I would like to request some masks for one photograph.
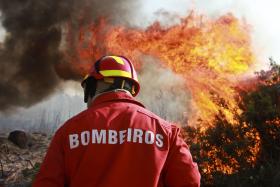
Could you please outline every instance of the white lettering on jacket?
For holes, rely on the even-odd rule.
[[[154,133],[151,131],[146,131],[145,136],[145,142],[148,144],[153,144],[154,142]]]
[[[87,145],[89,144],[90,138],[90,132],[88,131],[83,131],[81,134],[81,141],[82,145],[86,146]]]
[[[135,129],[129,128],[125,130],[116,131],[118,130],[107,130],[101,129],[103,130],[92,129],[90,132],[89,130],[74,134],[69,134],[69,141],[70,149],[72,149],[76,148],[80,146],[86,146],[90,144],[113,144],[111,145],[118,144],[122,144],[128,142],[137,143],[142,144],[142,143],[150,145],[154,144],[159,148],[163,147],[164,143],[164,136],[161,134],[154,133],[153,131],[147,130],[147,131],[140,129]]]
[[[99,134],[98,131],[99,130],[93,129],[92,132],[92,142],[93,144],[98,143],[99,145],[102,141],[102,144],[106,144],[106,130],[100,130]]]
[[[163,136],[160,134],[156,134],[156,145],[159,147],[163,147]]]
[[[111,144],[117,144],[118,140],[117,138],[118,132],[114,130],[109,130],[108,143]]]
[[[75,148],[79,146],[79,142],[78,137],[79,137],[78,134],[71,134],[69,135],[69,139],[70,149],[71,149]]]

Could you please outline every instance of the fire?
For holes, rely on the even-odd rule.
[[[240,120],[243,113],[241,107],[242,91],[251,91],[257,88],[259,82],[256,78],[244,80],[248,72],[252,72],[252,65],[257,62],[252,50],[250,32],[250,27],[245,23],[239,20],[231,14],[224,15],[216,19],[209,19],[204,16],[200,16],[193,13],[182,19],[180,24],[169,27],[165,27],[156,22],[146,29],[132,28],[122,26],[110,25],[103,17],[98,22],[87,27],[81,28],[78,44],[76,50],[78,56],[74,56],[72,71],[79,73],[89,68],[96,59],[106,54],[116,54],[123,55],[131,59],[139,71],[143,64],[142,57],[147,55],[156,58],[156,62],[183,77],[185,81],[186,90],[191,91],[193,112],[188,117],[190,126],[185,126],[188,135],[186,140],[189,145],[193,145],[194,156],[201,168],[202,173],[210,182],[213,173],[218,172],[229,175],[237,172],[241,168],[255,166],[261,149],[261,134],[251,123]],[[264,80],[273,80],[263,84],[270,85],[280,81],[273,70],[270,74],[265,74],[273,79],[268,79],[264,76]],[[279,126],[279,119],[265,122],[267,126]],[[268,132],[274,135],[279,131],[272,131]],[[214,142],[208,142],[214,136]]]
[[[238,125],[233,125],[225,121],[221,122],[216,122],[216,127],[200,128],[196,128],[186,127],[184,137],[186,141],[189,145],[193,145],[192,153],[198,161],[201,169],[202,175],[206,178],[205,181],[210,181],[214,178],[212,174],[217,172],[222,173],[228,175],[233,174],[237,172],[242,168],[251,167],[256,165],[261,145],[261,140],[259,132],[249,124],[245,122]]]
[[[277,139],[279,135],[280,125],[280,118],[276,118],[276,119],[266,121],[266,125],[265,123],[267,131],[267,132],[270,136],[271,138],[272,136],[272,140],[277,140]]]
[[[238,171],[242,162],[243,165],[254,166],[256,162],[257,156],[260,150],[260,146],[261,142],[259,133],[254,129],[250,128],[248,124],[244,123],[237,128],[232,126],[232,132],[235,136],[230,138],[226,133],[222,135],[223,142],[214,146],[208,143],[204,144],[204,149],[210,149],[206,152],[202,152],[202,156],[212,161],[213,162],[204,161],[201,165],[204,169],[203,173],[209,174],[214,171],[218,171],[227,174],[232,174]],[[246,148],[244,147],[235,147],[232,151],[236,157],[229,155],[228,150],[224,150],[223,147],[226,148],[225,144],[230,145],[234,145],[234,142],[241,141],[245,138],[248,144]],[[206,132],[202,132],[199,136],[207,136]],[[243,136],[242,138],[239,133],[239,131]],[[243,158],[247,158],[243,160]]]
[[[232,15],[228,14],[214,20],[210,20],[203,16],[198,16],[192,13],[190,15],[182,19],[180,24],[166,28],[162,26],[157,22],[145,30],[128,28],[121,26],[113,26],[106,23],[105,19],[101,19],[98,24],[95,24],[81,30],[80,39],[78,50],[80,65],[88,65],[99,56],[110,53],[123,55],[133,60],[137,68],[141,68],[142,61],[141,60],[142,55],[149,55],[159,59],[163,66],[170,68],[176,73],[184,77],[186,86],[191,92],[193,103],[194,112],[189,116],[190,124],[195,125],[200,118],[205,124],[210,125],[213,120],[215,115],[223,115],[230,123],[236,123],[234,116],[242,112],[238,105],[238,94],[235,88],[238,83],[238,77],[242,77],[248,70],[250,66],[255,60],[254,56],[251,50],[251,44],[248,25],[242,23]]]

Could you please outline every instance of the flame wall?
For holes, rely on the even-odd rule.
[[[155,23],[145,30],[128,28],[121,26],[112,26],[106,23],[106,19],[100,19],[99,23],[81,29],[80,36],[80,42],[77,48],[79,57],[73,61],[80,61],[79,66],[74,66],[80,68],[87,67],[88,63],[100,56],[106,54],[119,54],[124,55],[132,59],[140,71],[143,64],[143,55],[150,55],[160,60],[158,62],[184,78],[186,90],[189,90],[193,99],[192,106],[194,112],[190,114],[191,124],[195,124],[198,119],[202,119],[205,123],[210,124],[216,114],[224,115],[226,119],[235,124],[234,115],[242,113],[238,106],[238,93],[235,88],[238,84],[240,79],[248,72],[250,67],[255,61],[254,55],[251,49],[251,41],[249,27],[246,23],[241,22],[231,14],[224,15],[217,19],[211,20],[203,16],[196,15],[192,12],[188,17],[181,19],[181,23],[167,28],[163,27],[159,23]]]

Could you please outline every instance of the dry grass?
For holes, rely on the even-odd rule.
[[[31,134],[33,141],[33,145],[27,149],[21,149],[12,143],[7,140],[8,134],[4,134],[0,135],[0,187],[2,181],[2,185],[9,186],[28,186],[31,182],[34,175],[31,171],[37,169],[39,165],[35,163],[41,163],[44,156],[46,152],[47,146],[49,145],[50,139],[48,136],[40,133],[33,133]]]

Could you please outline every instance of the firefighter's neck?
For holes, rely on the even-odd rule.
[[[101,81],[97,83],[97,87],[95,96],[93,97],[89,96],[87,104],[87,108],[89,108],[92,104],[95,99],[104,94],[112,92],[125,92],[125,93],[130,95],[132,94],[128,91],[124,89],[117,89],[109,91],[103,91],[106,90],[110,87],[110,84],[109,83],[101,82]]]

